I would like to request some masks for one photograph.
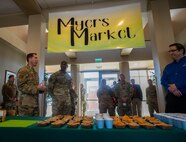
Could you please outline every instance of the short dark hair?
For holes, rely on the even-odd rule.
[[[182,44],[178,43],[174,43],[170,45],[169,46],[169,47],[176,46],[176,48],[179,52],[182,48],[183,50],[183,55],[185,55],[185,48]]]
[[[67,65],[68,67],[68,65],[67,61],[63,61],[65,60],[61,61],[61,65]]]
[[[13,75],[9,75],[8,79],[9,77],[9,79],[15,76]]]
[[[32,58],[34,55],[37,55],[37,53],[30,53],[28,54],[27,55],[27,63],[31,57]]]

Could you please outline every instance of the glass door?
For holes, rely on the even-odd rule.
[[[97,95],[97,91],[101,83],[102,78],[103,79],[106,79],[107,83],[111,88],[113,83],[113,82],[118,80],[118,72],[104,71],[96,71],[94,72],[84,72],[81,74],[82,80],[83,83],[87,92],[86,101],[86,108],[85,115],[92,116],[93,116],[97,113],[99,113],[99,107]]]
[[[87,72],[83,73],[83,75],[85,88],[87,92],[86,101],[86,108],[85,115],[92,116],[93,116],[97,113],[99,112],[98,105],[97,90],[98,90],[99,82],[99,72]]]
[[[117,83],[118,79],[118,73],[114,72],[116,73],[108,72],[100,72],[101,76],[100,74],[101,78],[100,82],[102,79],[106,79],[107,85],[111,87],[112,87],[114,81],[116,81]]]

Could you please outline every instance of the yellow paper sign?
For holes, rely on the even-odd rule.
[[[144,37],[142,25],[142,20],[140,6],[137,2],[136,4],[124,5],[111,7],[107,8],[76,11],[65,12],[51,13],[49,15],[49,22],[48,45],[48,52],[64,52],[75,51],[73,52],[82,51],[107,50],[111,49],[126,48],[144,47],[145,43],[144,41]]]

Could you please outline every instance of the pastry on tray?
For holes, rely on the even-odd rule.
[[[83,119],[83,121],[93,121],[93,117],[88,116],[84,116]]]
[[[88,123],[93,124],[94,122],[90,120],[83,120],[82,123]]]
[[[173,127],[172,125],[164,123],[159,123],[161,124],[156,124],[157,127],[164,129],[169,129]]]
[[[115,121],[120,121],[121,120],[119,116],[111,116],[111,118]]]
[[[71,120],[67,123],[69,129],[70,128],[77,128],[78,127],[80,123],[72,120]]]
[[[133,122],[129,123],[127,123],[128,127],[131,128],[139,128],[139,125],[137,123]]]
[[[55,122],[56,121],[61,119],[62,117],[62,115],[59,115],[52,117],[46,120],[49,121],[51,123]]]
[[[92,128],[93,127],[93,123],[90,121],[85,121],[81,123],[82,128]]]
[[[154,128],[157,127],[153,124],[147,122],[147,123],[140,124],[140,126],[148,129]]]
[[[135,119],[133,120],[139,124],[143,124],[148,122],[145,121],[145,119],[139,117],[137,118],[138,117],[134,118]]]
[[[62,120],[58,120],[56,121],[52,123],[51,122],[52,127],[56,127],[57,128],[61,127],[66,124],[66,122]]]
[[[78,116],[76,116],[72,119],[77,122],[81,122],[82,121],[82,117]]]
[[[50,122],[45,120],[43,121],[37,122],[37,126],[44,127],[49,125],[50,123]]]
[[[125,115],[121,117],[122,121],[129,123],[132,123],[133,122],[133,118],[132,120],[129,116]]]
[[[79,123],[68,123],[68,128],[77,128],[79,125]]]
[[[66,115],[65,115],[62,120],[66,122],[70,121],[73,117],[74,116]]]
[[[124,122],[120,121],[114,121],[113,124],[115,127],[116,128],[125,128],[126,126],[126,124]]]

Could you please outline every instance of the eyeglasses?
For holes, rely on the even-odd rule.
[[[169,53],[177,51],[179,49],[174,49],[172,50],[167,51],[169,52]]]

